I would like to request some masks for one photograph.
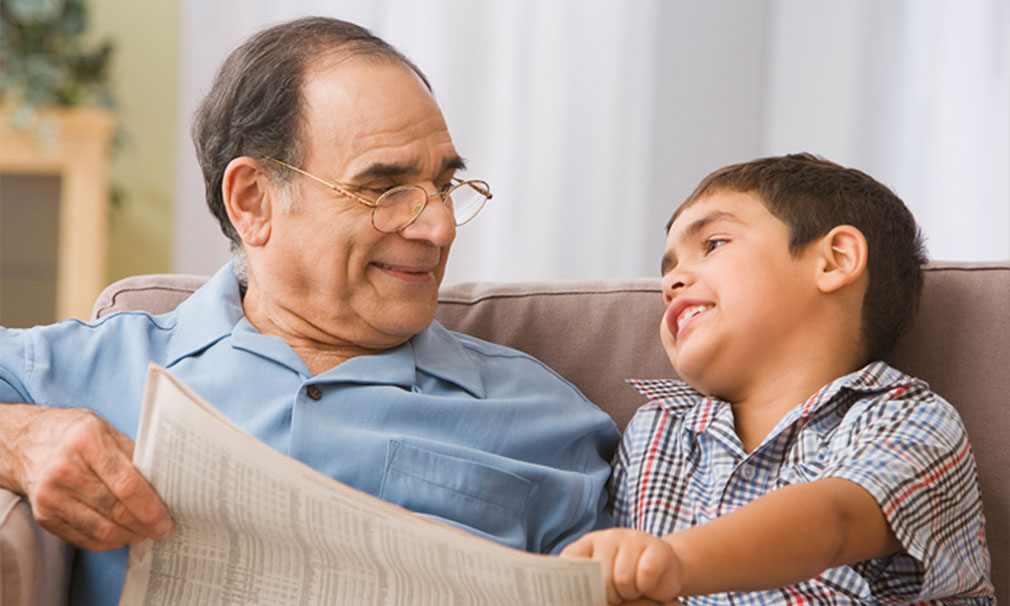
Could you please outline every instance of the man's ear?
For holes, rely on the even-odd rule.
[[[818,288],[821,292],[827,293],[834,292],[849,284],[858,281],[866,272],[868,252],[866,239],[860,230],[850,225],[841,225],[835,227],[817,242],[818,258],[818,271],[816,279]]]
[[[225,169],[222,185],[222,193],[225,207],[230,220],[244,244],[253,247],[265,245],[270,238],[271,214],[271,190],[267,188],[267,177],[260,169],[256,160],[246,155],[232,159]]]

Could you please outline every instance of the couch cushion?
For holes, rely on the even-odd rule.
[[[1010,265],[999,264],[932,263],[926,274],[926,283],[918,316],[908,335],[900,341],[888,361],[901,370],[926,380],[934,390],[957,408],[966,426],[979,471],[988,542],[992,558],[992,576],[998,603],[1010,603],[1010,450],[1007,446],[1010,429],[1010,310]]]
[[[65,543],[35,524],[27,501],[7,490],[0,489],[0,606],[36,606],[65,605],[68,599],[70,550]]]
[[[674,377],[658,337],[659,323],[664,309],[658,279],[643,278],[630,280],[538,283],[474,283],[451,286],[442,290],[436,316],[446,327],[519,349],[538,358],[574,384],[591,400],[606,410],[622,430],[643,400],[623,379],[630,377]]]
[[[156,314],[164,313],[172,310],[210,278],[208,276],[181,274],[150,274],[129,277],[111,284],[102,291],[93,306],[92,318],[98,318],[117,311],[141,310]]]

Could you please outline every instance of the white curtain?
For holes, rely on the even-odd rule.
[[[1006,0],[914,0],[829,2],[804,0],[630,1],[582,0],[345,0],[341,1],[189,0],[184,4],[181,109],[185,125],[227,51],[252,32],[272,23],[307,14],[325,14],[361,23],[400,48],[428,74],[471,175],[489,180],[496,196],[479,218],[459,230],[445,281],[577,279],[657,275],[666,218],[705,174],[727,163],[804,149],[865,170],[894,188],[920,218],[934,259],[990,260],[1010,258],[1010,76],[1008,44],[1010,17]],[[180,133],[175,271],[208,274],[227,258],[225,244],[204,206],[202,182],[187,134]]]

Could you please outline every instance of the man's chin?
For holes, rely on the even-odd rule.
[[[392,336],[409,338],[427,329],[433,321],[437,299],[429,303],[414,303],[396,306],[388,311],[393,313],[387,313],[380,326],[375,326],[384,333]]]

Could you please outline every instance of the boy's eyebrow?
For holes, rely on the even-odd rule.
[[[736,216],[729,212],[716,210],[705,215],[689,224],[677,237],[678,243],[682,243],[696,235],[706,227],[712,223],[723,220],[738,223],[742,223]],[[676,265],[677,261],[676,255],[670,251],[666,251],[661,260],[661,275],[665,275],[669,271]]]
[[[352,177],[352,180],[358,182],[379,178],[388,177],[398,177],[412,174],[417,172],[417,167],[411,164],[400,164],[374,163]],[[450,170],[465,170],[466,166],[465,162],[462,157],[455,155],[445,159],[438,173],[440,174]]]
[[[742,222],[736,216],[729,212],[716,210],[709,213],[689,224],[677,238],[681,242],[694,236],[710,224],[719,221],[729,221],[737,223]]]

